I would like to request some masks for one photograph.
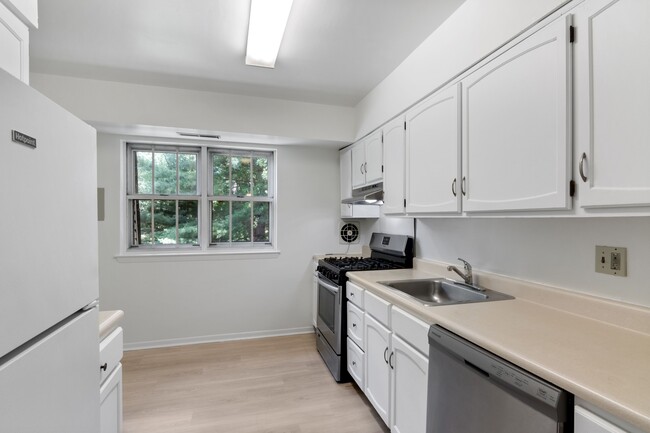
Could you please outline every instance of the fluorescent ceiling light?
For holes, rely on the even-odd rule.
[[[251,6],[247,47],[246,60],[246,65],[274,68],[279,49],[284,33],[293,0],[251,0]]]

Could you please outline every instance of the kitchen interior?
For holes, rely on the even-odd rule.
[[[393,5],[374,2],[278,1],[270,9],[285,12],[275,40],[277,60],[248,55],[254,15],[268,20],[272,12],[253,12],[257,2],[98,2],[0,0],[0,61],[3,209],[0,237],[4,243],[0,289],[0,432],[91,432],[204,431],[460,433],[473,432],[650,433],[650,289],[645,272],[650,259],[650,106],[649,3],[641,0],[467,0],[411,1]],[[165,173],[157,160],[173,155],[173,192],[155,189]],[[234,180],[240,163],[249,164],[246,181]],[[243,241],[237,208],[248,211]],[[191,193],[180,161],[190,161]]]

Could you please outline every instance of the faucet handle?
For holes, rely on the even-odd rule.
[[[472,267],[470,263],[465,260],[461,258],[458,258],[459,261],[463,262],[465,270],[470,271],[471,271]]]

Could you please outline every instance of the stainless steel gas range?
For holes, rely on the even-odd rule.
[[[367,258],[355,257],[332,257],[319,260],[317,270],[318,274],[317,329],[317,349],[337,382],[343,382],[349,380],[349,376],[346,370],[346,313],[347,309],[345,288],[347,279],[346,272],[355,271],[412,268],[413,259],[413,238],[405,235],[393,235],[382,233],[373,233],[370,242],[371,256]]]

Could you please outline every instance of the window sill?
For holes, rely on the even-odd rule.
[[[277,258],[280,254],[280,250],[274,249],[229,249],[227,250],[189,251],[172,251],[168,250],[162,251],[148,251],[126,252],[115,255],[114,257],[116,261],[121,263],[138,262],[171,262],[194,261],[225,260],[235,260],[270,259]]]

